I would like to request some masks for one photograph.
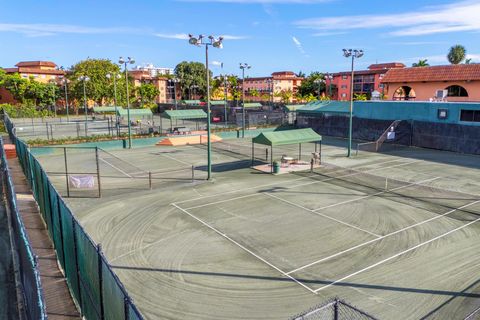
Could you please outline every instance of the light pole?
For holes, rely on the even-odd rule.
[[[246,137],[245,136],[245,82],[244,84],[245,78],[245,69],[249,69],[252,67],[246,63],[240,63],[239,66],[242,71],[242,138]]]
[[[314,83],[318,84],[318,100],[321,100],[321,84],[326,82],[325,81],[324,79],[317,78],[319,79],[314,80]]]
[[[119,122],[117,106],[118,105],[117,100],[117,84],[116,80],[121,78],[121,75],[117,73],[107,73],[106,76],[109,79],[113,78],[114,90],[114,100],[115,116],[116,122],[115,126],[117,130],[117,136],[119,136],[120,130],[119,126]]]
[[[69,112],[68,95],[68,90],[67,85],[68,81],[65,74],[63,77],[64,86],[65,94],[65,102],[66,112],[67,122],[69,122]],[[62,66],[61,65],[60,70],[64,71],[66,69]]]
[[[125,70],[126,90],[127,111],[128,131],[128,148],[131,149],[132,145],[131,136],[131,132],[130,113],[129,92],[128,81],[128,69],[127,65],[130,64],[134,64],[135,62],[134,58],[129,57],[128,56],[126,60],[122,57],[120,57],[118,62],[120,63],[118,64],[124,65]]]
[[[222,48],[223,37],[216,38],[212,35],[208,36],[208,40],[205,39],[205,36],[201,35],[195,37],[189,33],[189,44],[197,46],[205,45],[205,60],[206,76],[207,98],[207,160],[207,180],[211,180],[211,139],[210,116],[210,79],[208,59],[208,47],[212,46],[216,48]]]
[[[364,51],[363,50],[351,49],[343,49],[343,55],[347,58],[351,57],[351,81],[350,86],[351,84],[350,93],[350,103],[349,122],[348,145],[347,157],[351,157],[352,139],[353,114],[353,95],[354,73],[354,62],[355,58],[360,58],[364,55]]]
[[[331,100],[332,98],[332,84],[333,76],[331,74],[327,73],[326,72],[326,77],[325,77],[329,82],[329,96]]]
[[[86,82],[90,80],[91,79],[87,76],[83,75],[78,78],[78,80],[83,82],[84,103],[85,119],[85,126],[87,127],[88,116],[87,111],[87,105],[86,88]]]
[[[177,78],[173,78],[171,81],[173,82],[174,92],[174,96],[175,110],[179,109],[178,108],[177,95],[177,83],[181,82],[179,81],[181,80]]]

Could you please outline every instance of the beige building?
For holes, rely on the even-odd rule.
[[[292,97],[291,97],[289,102],[296,102],[296,98],[295,96],[298,91],[298,88],[301,84],[304,78],[296,76],[294,72],[288,71],[282,71],[280,72],[275,72],[269,77],[263,77],[245,78],[244,88],[246,96],[245,95],[246,100],[262,101],[272,101],[272,95],[274,102],[279,102],[283,99],[278,95],[283,92],[291,92]]]
[[[52,80],[57,81],[59,77],[63,77],[65,75],[65,71],[61,70],[58,70],[57,66],[55,63],[47,61],[24,61],[16,64],[14,68],[4,68],[7,74],[15,73],[19,73],[21,77],[27,79],[33,77],[37,81],[43,83],[47,83]]]
[[[152,73],[148,70],[130,70],[129,75],[134,79],[134,85],[137,87],[144,83],[150,83],[154,85],[158,89],[160,93],[156,101],[158,103],[172,103],[174,100],[175,91],[174,84],[171,80],[166,77],[158,76],[152,76]],[[177,100],[181,100],[181,89],[178,83],[176,85],[176,90]]]

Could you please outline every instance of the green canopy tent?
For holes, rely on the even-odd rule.
[[[280,131],[263,132],[256,137],[252,139],[252,166],[255,155],[255,144],[260,144],[270,146],[270,159],[271,169],[273,173],[273,147],[276,146],[296,144],[300,145],[299,146],[299,161],[301,158],[301,147],[302,143],[308,143],[315,142],[315,153],[317,153],[317,145],[321,146],[319,152],[321,153],[321,147],[322,136],[318,134],[310,128],[306,128],[304,129],[300,129]]]
[[[203,119],[207,119],[207,113],[200,109],[188,109],[184,110],[167,110],[160,116],[163,118],[170,119],[171,129],[173,129],[173,120],[177,121],[178,120],[196,120],[196,126],[198,130],[198,120]]]

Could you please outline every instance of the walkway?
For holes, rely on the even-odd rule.
[[[67,286],[66,280],[58,267],[56,254],[51,240],[31,191],[20,165],[18,158],[8,160],[9,165],[17,197],[17,201],[19,209],[35,254],[38,258],[42,284],[44,292],[48,318],[49,320],[72,319],[80,319],[80,315],[75,306]],[[10,143],[8,138],[5,137],[5,143]]]

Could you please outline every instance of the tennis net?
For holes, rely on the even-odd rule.
[[[449,217],[464,221],[472,221],[480,216],[480,210],[466,209],[459,210],[459,208],[476,201],[480,200],[480,195],[457,190],[444,188],[445,183],[442,183],[442,177],[430,177],[419,180],[417,176],[415,179],[402,179],[383,176],[373,173],[376,169],[362,171],[351,168],[346,168],[325,163],[323,167],[313,170],[314,175],[305,172],[298,174],[305,175],[310,174],[309,178],[322,182],[331,184],[359,192],[368,196],[378,196],[392,201],[432,212],[438,214],[443,214],[448,211],[455,210]]]
[[[228,143],[222,141],[211,143],[211,149],[221,154],[238,159],[243,160],[247,159],[251,159],[252,155],[252,147],[245,146],[241,145]],[[268,161],[270,156],[268,148],[263,148],[255,147],[254,151],[255,151],[254,159],[260,161]],[[194,146],[205,149],[208,147],[205,141],[200,144]]]

